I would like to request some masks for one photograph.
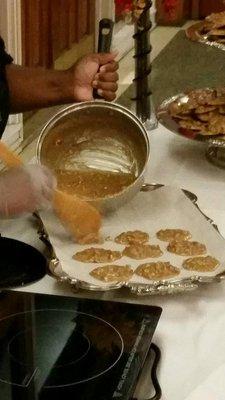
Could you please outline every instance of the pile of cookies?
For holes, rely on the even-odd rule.
[[[146,260],[150,258],[160,258],[164,253],[159,245],[153,245],[149,244],[149,234],[138,230],[132,231],[124,232],[117,236],[114,241],[118,244],[126,246],[122,251],[118,251],[101,248],[96,248],[92,247],[78,252],[73,256],[74,260],[85,263],[91,263],[108,264],[103,266],[99,266],[91,271],[90,275],[96,279],[106,282],[125,282],[130,280],[134,274],[149,280],[158,280],[167,279],[179,275],[181,270],[167,261],[146,262],[139,265],[134,269],[127,265],[117,265],[112,263],[125,257],[135,260]],[[192,236],[189,231],[181,229],[165,229],[157,232],[156,235],[157,239],[164,242],[168,242],[167,249],[168,252],[181,256],[190,257],[183,261],[182,267],[190,271],[209,272],[214,271],[219,265],[219,261],[210,256],[206,256],[207,250],[204,244],[194,241],[190,241]]]
[[[203,21],[196,23],[187,29],[186,32],[187,37],[193,41],[207,41],[220,44],[225,44],[225,12],[221,12],[219,13],[213,13],[206,17]]]
[[[181,129],[195,132],[201,135],[211,136],[214,135],[225,135],[225,86],[220,88],[212,89],[197,89],[189,92],[184,96],[170,103],[168,110],[169,115],[177,122]]]

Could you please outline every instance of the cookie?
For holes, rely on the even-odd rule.
[[[170,264],[170,262],[152,262],[148,263],[142,264],[135,270],[135,274],[149,280],[158,280],[170,278],[179,275],[180,271],[179,269]]]
[[[213,13],[206,17],[205,20],[210,23],[211,23],[212,28],[220,28],[225,26],[225,12],[221,12],[217,13]]]
[[[219,36],[224,37],[225,35],[225,30],[223,29],[213,29],[207,33],[212,36]]]
[[[130,244],[140,244],[145,243],[149,240],[149,236],[148,233],[137,230],[133,231],[130,231],[124,232],[119,235],[115,238],[115,242],[121,244],[129,245]]]
[[[215,270],[219,265],[220,264],[218,260],[213,257],[209,256],[205,256],[207,257],[195,257],[187,259],[183,262],[183,267],[188,270],[192,271],[205,272],[210,272]]]
[[[197,117],[200,121],[205,122],[209,122],[212,118],[213,116],[221,114],[217,111],[213,111],[211,112],[199,114],[197,114]]]
[[[128,281],[133,275],[133,270],[127,265],[123,266],[113,265],[105,265],[107,266],[98,267],[91,271],[90,274],[93,277],[104,282],[115,282]]]
[[[101,248],[94,248],[92,247],[76,253],[73,257],[73,259],[74,259],[81,262],[90,263],[99,263],[112,262],[117,260],[121,258],[122,257],[122,253],[118,251],[114,251]]]
[[[225,114],[225,106],[223,105],[219,107],[219,113],[223,115]]]
[[[200,243],[196,241],[189,241],[185,240],[187,241],[171,241],[167,247],[167,250],[172,253],[183,256],[194,256],[206,254],[207,250],[205,245]]]
[[[225,134],[225,116],[220,114],[216,115],[214,115],[209,122],[208,129],[208,130],[214,134]]]
[[[160,257],[163,253],[162,251],[158,245],[135,244],[126,247],[123,252],[123,255],[133,259],[137,259],[138,260],[150,258]]]
[[[191,119],[187,119],[185,120],[180,120],[179,123],[180,127],[184,128],[185,129],[189,129],[195,131],[200,131],[204,130],[205,126],[206,125],[202,122],[197,120]]]
[[[166,242],[175,241],[180,241],[187,240],[191,238],[191,234],[189,231],[180,229],[164,229],[166,230],[161,230],[156,233],[157,238],[163,241],[168,241]]]
[[[201,114],[208,113],[208,112],[216,110],[216,106],[210,106],[204,105],[206,106],[199,106],[195,109],[195,113],[197,114]]]

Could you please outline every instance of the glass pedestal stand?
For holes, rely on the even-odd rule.
[[[208,143],[208,146],[206,152],[206,157],[209,162],[221,168],[225,169],[225,140],[214,138],[216,139],[210,139]]]

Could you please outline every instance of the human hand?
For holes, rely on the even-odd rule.
[[[79,101],[80,102],[93,100],[93,88],[97,89],[98,94],[106,100],[111,101],[116,98],[116,92],[118,88],[117,82],[119,78],[117,71],[118,69],[118,64],[115,60],[117,53],[97,53],[95,54],[90,54],[81,58],[70,70],[73,74],[73,92],[75,101]]]
[[[12,168],[4,172],[0,176],[0,218],[6,218],[16,216],[25,213],[34,212],[35,210],[48,208],[50,206],[53,194],[53,190],[56,186],[56,181],[49,170],[45,167],[38,165],[30,165],[25,167]]]

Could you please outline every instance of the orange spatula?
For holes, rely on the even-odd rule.
[[[72,196],[58,190],[55,190],[53,198],[53,207],[58,217],[67,228],[75,240],[80,243],[92,243],[98,241],[101,224],[101,217],[99,212],[90,204],[74,196]],[[20,157],[12,152],[4,143],[0,141],[0,159],[9,167],[15,167],[22,166],[23,163]]]

